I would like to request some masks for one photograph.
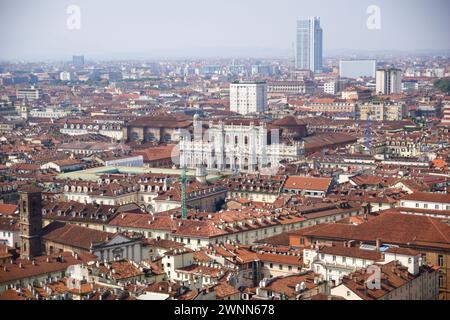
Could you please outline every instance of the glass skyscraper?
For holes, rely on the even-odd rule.
[[[295,65],[296,69],[301,69],[310,70],[314,72],[321,72],[322,68],[322,45],[323,41],[322,34],[322,29],[320,26],[320,17],[311,17],[311,18],[299,20],[297,22],[297,29],[296,50]]]

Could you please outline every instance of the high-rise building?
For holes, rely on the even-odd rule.
[[[299,20],[297,22],[297,29],[296,50],[295,65],[296,69],[303,69],[310,70],[314,72],[321,72],[322,67],[323,45],[323,34],[322,29],[320,26],[320,18],[316,17],[311,17],[311,18]]]
[[[402,92],[402,72],[400,69],[391,68],[387,69],[380,69],[376,71],[376,93],[386,95],[394,94],[398,94]]]
[[[251,113],[257,113],[264,112],[267,108],[267,84],[265,81],[251,82],[241,81],[237,81],[230,84],[230,110],[238,113],[244,115]]]
[[[362,77],[375,77],[376,67],[376,60],[340,60],[339,73],[341,78],[352,78],[354,79]]]
[[[42,228],[42,208],[41,191],[39,188],[31,187],[25,187],[19,191],[20,197],[19,203],[20,213],[20,257],[23,259],[31,259],[42,254],[41,230]]]
[[[84,57],[83,55],[79,56],[73,56],[73,60],[72,62],[74,67],[79,68],[84,68],[84,62],[85,64]]]

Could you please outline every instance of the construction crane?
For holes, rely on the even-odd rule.
[[[181,215],[183,220],[186,220],[187,218],[187,213],[186,198],[186,194],[187,174],[187,170],[186,166],[183,166],[182,173],[180,177],[181,186],[182,194]]]

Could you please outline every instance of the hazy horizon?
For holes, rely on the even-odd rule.
[[[301,0],[230,0],[226,1],[202,0],[184,1],[180,0],[158,1],[129,0],[125,2],[100,0],[93,1],[81,0],[37,0],[32,2],[23,0],[0,0],[0,60],[67,60],[76,54],[83,54],[88,59],[130,59],[236,57],[291,57],[294,40],[296,20],[307,16],[319,16],[324,33],[324,55],[329,56],[339,52],[354,53],[387,52],[450,52],[450,23],[448,19],[450,1],[446,0],[321,0],[312,2]],[[369,15],[366,11],[371,4],[381,8],[381,30],[369,30],[366,25]],[[66,22],[70,15],[66,12],[68,5],[77,5],[81,10],[81,29],[69,30]]]

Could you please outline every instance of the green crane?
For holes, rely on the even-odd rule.
[[[182,170],[182,173],[180,178],[182,194],[182,205],[181,207],[182,219],[187,219],[187,215],[186,198],[186,192],[187,174],[187,170],[185,165]]]

